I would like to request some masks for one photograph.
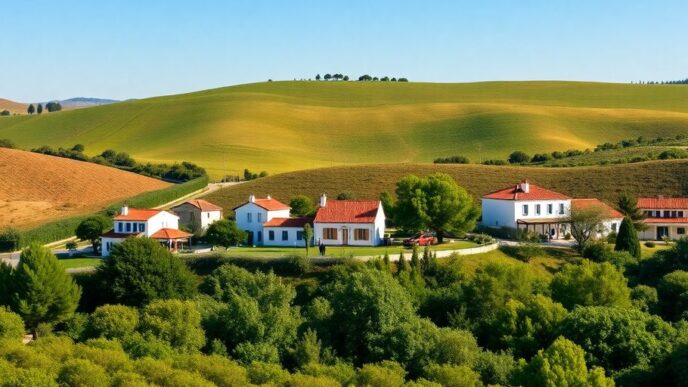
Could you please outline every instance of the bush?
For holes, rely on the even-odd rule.
[[[300,275],[304,274],[308,272],[312,269],[313,265],[312,260],[304,255],[295,254],[289,256],[285,258],[284,265],[286,272],[295,275]]]
[[[90,337],[103,337],[109,339],[122,339],[135,331],[138,325],[139,319],[139,311],[133,308],[121,305],[105,305],[97,308],[89,317],[86,335]]]
[[[453,156],[449,157],[443,158],[438,158],[433,161],[433,163],[438,164],[469,164],[470,160],[466,157],[462,156]]]
[[[475,234],[468,239],[480,245],[486,245],[495,242],[495,239],[489,235],[481,233],[482,234]]]
[[[653,241],[647,241],[643,244],[647,247],[650,248],[654,248],[656,247],[656,243]]]
[[[530,161],[531,157],[524,152],[520,151],[515,151],[510,154],[508,158],[508,162],[511,164],[519,164],[526,163]]]
[[[24,335],[25,331],[24,324],[22,318],[18,315],[12,312],[8,309],[0,306],[0,339],[19,339]]]
[[[18,250],[21,246],[21,240],[22,240],[20,232],[12,228],[4,228],[0,233],[0,252],[10,252]]]
[[[60,370],[57,380],[60,385],[68,386],[91,387],[89,386],[100,387],[109,385],[109,379],[104,369],[101,367],[85,359],[71,359],[64,364]]]

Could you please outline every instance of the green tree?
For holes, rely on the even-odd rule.
[[[183,352],[197,352],[205,343],[205,337],[203,329],[201,327],[201,315],[194,303],[190,301],[172,300],[159,300],[151,303],[144,308],[141,323],[141,330],[144,334],[148,333],[168,343],[174,348]]]
[[[540,350],[522,370],[518,375],[516,384],[528,387],[571,386],[613,387],[614,383],[612,379],[607,379],[603,369],[595,368],[588,370],[585,360],[585,354],[582,348],[567,339],[561,337],[545,350]]]
[[[355,194],[349,191],[343,191],[345,192],[341,192],[336,196],[336,200],[353,200],[356,198]]]
[[[394,211],[396,204],[394,197],[388,192],[384,192],[380,194],[380,200],[385,214],[386,220],[387,225],[396,225],[394,218]]]
[[[411,269],[413,270],[420,271],[421,269],[421,265],[419,255],[419,250],[417,245],[412,246],[411,265]]]
[[[561,335],[581,346],[585,351],[588,363],[603,367],[609,370],[619,370],[633,366],[654,364],[669,353],[675,334],[674,329],[660,318],[629,308],[601,307],[582,307],[574,310],[563,320],[559,329]]]
[[[50,250],[38,244],[33,244],[22,251],[18,266],[12,273],[11,277],[12,301],[12,309],[21,315],[27,327],[36,338],[38,325],[44,323],[52,324],[64,321],[70,317],[76,309],[81,295],[81,290]]]
[[[520,151],[515,151],[510,154],[508,158],[508,162],[512,164],[520,164],[529,162],[531,158],[529,155],[524,152]]]
[[[588,260],[583,260],[580,265],[570,264],[565,265],[553,278],[550,286],[553,299],[561,303],[570,311],[575,305],[586,306],[610,306],[627,307],[631,306],[630,297],[630,290],[627,285],[627,279],[611,263],[594,263]]]
[[[615,250],[618,251],[626,251],[634,257],[640,259],[641,251],[638,235],[638,231],[636,231],[633,221],[628,215],[623,220],[619,229],[619,232],[616,239]]]
[[[482,386],[483,384],[480,379],[480,375],[467,366],[461,365],[460,366],[447,364],[441,365],[434,364],[426,368],[425,373],[426,378],[430,381],[438,383],[442,386],[449,387],[473,387]]]
[[[620,196],[617,203],[617,206],[620,212],[626,217],[631,219],[637,231],[642,231],[646,230],[648,226],[644,224],[643,220],[646,218],[645,214],[638,208],[637,203],[637,199],[630,194],[626,193]]]
[[[106,386],[110,384],[110,380],[104,368],[86,359],[69,359],[60,369],[57,380],[60,386],[98,387]]]
[[[306,257],[308,257],[309,253],[309,249],[311,246],[313,239],[313,230],[310,224],[306,223],[303,228],[303,233],[304,243],[306,250]]]
[[[138,326],[139,322],[139,312],[134,308],[122,305],[104,305],[97,308],[88,318],[88,324],[86,330],[86,335],[90,337],[103,337],[109,339],[123,339],[134,332]]]
[[[178,298],[182,299],[190,297],[195,293],[196,284],[193,275],[179,257],[173,255],[156,241],[148,238],[129,238],[124,241],[113,246],[110,258],[98,267],[98,275],[103,287],[103,292],[112,302],[135,306],[140,306],[157,299]]]
[[[204,238],[210,243],[227,248],[227,247],[234,246],[247,240],[247,236],[246,232],[238,228],[235,222],[230,220],[219,220],[210,225],[207,230]]]
[[[310,197],[303,195],[297,195],[292,197],[289,204],[291,208],[291,214],[301,217],[307,216],[311,216],[313,213],[315,208],[312,200]]]
[[[38,114],[42,114],[43,110],[43,108],[42,104],[38,104],[37,106],[36,113]]]
[[[10,111],[5,109],[0,112],[0,116],[9,116],[11,114]]]
[[[5,252],[7,251],[12,252],[18,250],[21,244],[21,234],[18,230],[11,228],[6,228],[1,230],[0,231],[0,251]]]
[[[305,331],[300,340],[297,341],[293,352],[294,362],[301,367],[310,364],[316,364],[320,362],[321,343],[318,338],[317,333],[313,330],[309,329]]]
[[[595,238],[598,232],[602,229],[605,216],[601,208],[594,206],[583,208],[571,208],[569,219],[571,230],[571,235],[574,239],[576,241],[579,252],[582,252],[588,243]]]
[[[403,386],[406,373],[402,366],[395,362],[391,361],[383,361],[376,364],[366,364],[359,371],[357,379],[357,385],[362,386],[396,387]]]
[[[79,223],[75,231],[75,235],[80,239],[86,241],[90,241],[92,245],[93,253],[97,255],[100,245],[100,239],[103,234],[110,226],[110,220],[101,216],[94,216],[86,219]]]
[[[318,82],[319,80],[320,82],[321,78],[320,74],[317,74],[315,78]]]
[[[420,178],[413,175],[406,176],[397,183],[396,190],[397,200],[394,212],[396,222],[405,229],[417,231],[428,229],[436,232],[439,243],[443,242],[445,233],[455,233],[460,234],[472,230],[479,215],[479,209],[475,206],[472,198],[465,189],[458,186],[452,177],[446,174],[438,173],[424,178]]]
[[[35,108],[33,104],[30,104],[27,109],[27,113],[31,115],[32,114],[35,112]]]
[[[675,321],[687,317],[686,311],[688,311],[688,271],[676,270],[662,277],[657,287],[657,291],[660,309],[664,317],[671,321]]]

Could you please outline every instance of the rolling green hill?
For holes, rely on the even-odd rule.
[[[451,84],[368,82],[307,82],[303,81],[248,84],[187,94],[159,97],[85,109],[38,116],[5,117],[0,120],[0,138],[10,138],[22,147],[85,145],[87,153],[94,154],[108,148],[126,151],[140,161],[170,162],[186,160],[201,164],[214,178],[227,173],[237,174],[245,168],[273,173],[345,164],[408,162],[429,162],[437,158],[461,153],[474,160],[504,157],[513,150],[520,149],[532,153],[574,148],[583,149],[600,143],[641,136],[671,136],[688,131],[688,87],[681,85],[644,85],[566,82],[498,82]]]
[[[616,165],[567,168],[519,167],[509,166],[459,165],[395,164],[354,166],[344,166],[292,172],[271,176],[225,188],[208,195],[206,199],[224,207],[226,211],[246,201],[249,194],[253,193],[260,197],[270,194],[277,199],[288,203],[289,199],[298,194],[309,195],[316,202],[321,192],[333,197],[342,192],[350,192],[360,199],[378,198],[382,191],[393,192],[397,181],[406,174],[426,175],[436,172],[448,173],[477,199],[485,194],[512,185],[525,178],[538,185],[578,198],[595,197],[614,204],[621,193],[628,192],[637,196],[688,196],[688,160],[669,160]]]

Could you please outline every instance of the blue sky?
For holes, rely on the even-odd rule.
[[[688,52],[685,47],[688,30],[684,17],[688,12],[687,1],[553,1],[401,1],[304,1],[199,1],[125,1],[37,1],[1,1],[0,8],[0,97],[27,102],[83,96],[124,99],[178,93],[249,82],[314,77],[316,73],[337,72],[357,77],[362,74],[404,76],[416,81],[449,82],[542,79],[585,80],[621,82],[688,78]]]

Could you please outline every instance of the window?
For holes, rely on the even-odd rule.
[[[528,205],[523,205],[522,208],[522,214],[523,216],[527,216],[529,211]]]
[[[686,231],[684,227],[678,227],[677,230],[677,234],[681,235],[685,235],[685,231]]]
[[[262,237],[262,231],[258,231],[257,236],[257,238],[258,242],[262,242],[263,238]]]
[[[274,241],[275,237],[274,230],[270,230],[268,233],[268,238],[270,241]]]
[[[247,213],[247,221],[248,223],[252,223],[252,213],[248,212],[250,213]]]
[[[547,207],[547,213],[551,215],[552,213],[553,215],[553,204],[548,204]]]
[[[616,223],[612,223],[611,228],[612,232],[617,232],[617,225]]]
[[[684,212],[682,211],[678,211],[678,216],[679,218],[683,218],[684,216]]]
[[[262,213],[256,213],[256,218],[258,223],[262,223]]]
[[[283,232],[282,230],[282,241],[284,241],[288,240],[288,231],[284,230]]]
[[[208,212],[205,214],[207,215],[207,219],[210,219],[210,213]]]
[[[297,241],[300,241],[304,239],[303,237],[304,235],[303,236],[303,231],[297,231],[296,233],[296,237]]]
[[[146,228],[146,224],[144,223],[139,223],[139,231],[141,232],[145,232]]]
[[[129,232],[127,233],[131,232],[131,223],[127,222],[126,225],[126,232]]]
[[[121,232],[119,233],[123,232],[123,223],[121,222],[119,222],[117,223],[118,227],[118,232]]]
[[[656,217],[661,217],[661,211],[657,210],[655,213]]]
[[[559,214],[561,215],[565,214],[565,210],[564,203],[560,203],[559,206]]]
[[[137,232],[138,227],[138,223],[134,223],[132,224],[133,230],[131,231],[136,232]]]
[[[678,217],[677,216],[677,211],[672,211],[671,213],[671,217],[674,218]]]
[[[368,241],[370,239],[369,236],[369,230],[367,229],[354,229],[354,240]]]
[[[324,228],[323,231],[323,239],[328,240],[336,240],[337,238],[337,229],[335,228]]]
[[[540,215],[541,213],[541,206],[540,204],[536,204],[536,206],[535,211],[536,215]]]
[[[670,216],[670,211],[666,211],[665,209],[664,213],[664,217],[667,218],[671,217]]]

